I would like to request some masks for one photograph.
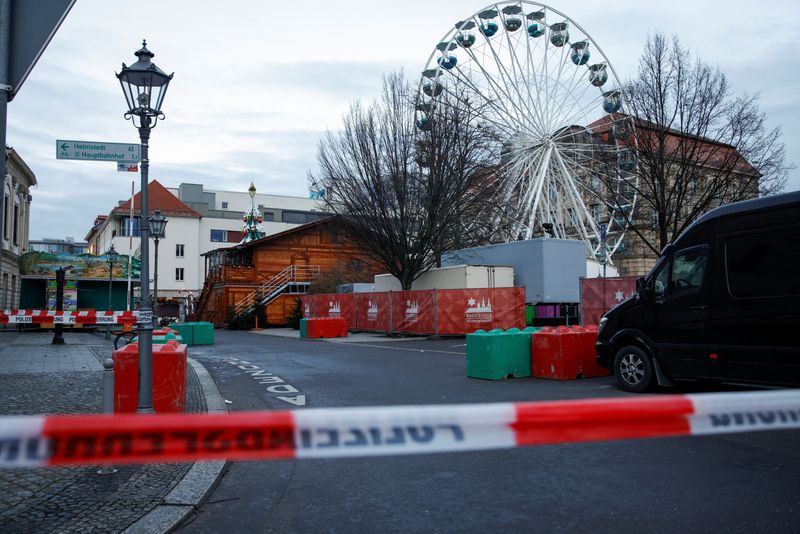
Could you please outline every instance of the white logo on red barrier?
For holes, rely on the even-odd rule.
[[[367,319],[369,321],[377,321],[378,311],[378,307],[377,302],[369,301],[368,300]]]
[[[337,318],[340,316],[341,312],[340,303],[337,301],[330,301],[329,306],[328,317]]]
[[[418,315],[419,306],[417,301],[406,300],[406,309],[405,313],[406,321],[413,323],[415,323],[418,321],[419,313]]]
[[[625,298],[625,293],[619,290],[618,289],[615,293],[615,300],[618,302],[622,302]]]
[[[493,318],[492,309],[490,299],[482,299],[479,303],[473,298],[469,298],[468,303],[469,307],[465,310],[466,320],[467,323],[480,323],[491,322]]]

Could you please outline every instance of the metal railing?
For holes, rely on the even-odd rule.
[[[299,266],[291,265],[262,284],[252,292],[234,305],[234,317],[253,310],[256,306],[264,306],[279,296],[289,287],[294,286],[298,293],[303,293],[320,274],[320,266]]]

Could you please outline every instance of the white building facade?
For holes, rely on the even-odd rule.
[[[0,182],[1,200],[3,204],[3,216],[0,222],[0,310],[18,308],[21,285],[17,257],[28,251],[31,196],[30,191],[37,183],[34,173],[12,147],[6,147],[6,174]]]
[[[158,242],[158,297],[179,298],[191,295],[198,297],[205,280],[205,259],[200,255],[211,250],[238,244],[241,239],[242,219],[244,212],[250,208],[251,199],[247,191],[239,192],[208,190],[199,184],[181,184],[176,188],[166,188],[156,181],[151,181],[148,188],[148,207],[151,214],[158,208],[167,219],[164,238]],[[107,216],[98,216],[93,227],[86,236],[90,254],[103,255],[113,244],[117,253],[140,255],[139,229],[140,225],[139,193],[134,198],[134,215],[132,232],[130,220],[130,200],[122,202]],[[321,201],[300,197],[260,194],[256,193],[254,200],[266,220],[260,225],[267,236],[324,217]],[[155,274],[155,247],[151,240],[150,253],[150,274]]]

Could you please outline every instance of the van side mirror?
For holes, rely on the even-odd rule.
[[[649,297],[646,286],[644,277],[640,277],[636,279],[636,284],[637,300],[644,301],[648,301]]]

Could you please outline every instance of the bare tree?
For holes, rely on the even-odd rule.
[[[776,193],[783,188],[789,167],[785,162],[780,128],[767,130],[765,114],[759,111],[757,94],[734,95],[724,74],[700,60],[693,59],[675,36],[671,42],[661,34],[649,36],[639,64],[638,74],[623,90],[626,112],[633,120],[636,133],[611,131],[617,142],[636,154],[636,172],[615,177],[617,181],[605,184],[604,193],[611,196],[611,205],[618,208],[625,205],[627,195],[634,190],[638,196],[635,213],[620,209],[616,215],[625,218],[629,231],[633,231],[655,256],[700,215],[720,204]]]
[[[502,225],[493,223],[498,213],[494,167],[499,161],[499,145],[488,131],[477,126],[479,112],[461,95],[443,94],[434,104],[422,102],[401,71],[385,77],[380,98],[370,106],[354,103],[345,117],[342,131],[328,133],[320,142],[318,152],[320,174],[309,176],[313,187],[325,190],[324,200],[328,211],[342,216],[342,223],[367,254],[378,261],[408,289],[416,278],[439,262],[442,251],[488,242],[502,230]]]

